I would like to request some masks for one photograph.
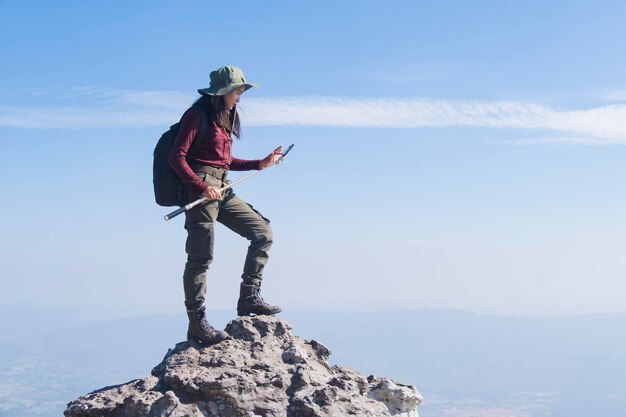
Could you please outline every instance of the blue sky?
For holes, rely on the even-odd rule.
[[[230,4],[196,1],[30,2],[0,1],[0,52],[4,58],[0,87],[0,178],[2,190],[0,304],[39,305],[99,305],[130,312],[179,312],[182,308],[183,227],[181,217],[165,224],[161,217],[169,211],[152,203],[151,152],[161,132],[176,121],[208,81],[208,72],[222,65],[240,65],[249,80],[262,84],[242,97],[243,139],[235,145],[236,157],[259,158],[278,145],[297,144],[285,164],[262,173],[235,190],[272,220],[276,238],[264,286],[265,298],[290,308],[339,308],[446,307],[501,314],[560,314],[624,311],[626,303],[626,229],[623,222],[626,130],[626,59],[620,52],[625,33],[626,5],[621,2],[377,2],[241,2]],[[234,308],[246,241],[218,228],[215,261],[209,274],[208,305],[217,308]]]

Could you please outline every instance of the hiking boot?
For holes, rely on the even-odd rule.
[[[189,321],[189,325],[187,335],[187,340],[197,342],[207,346],[215,344],[227,338],[228,334],[225,332],[214,328],[207,322],[205,314],[205,308],[204,306],[194,310],[187,310]]]
[[[240,294],[237,306],[237,312],[238,316],[250,316],[251,314],[260,315],[271,315],[276,314],[282,311],[282,307],[271,305],[264,301],[260,294],[260,284],[252,284],[250,285],[242,283],[240,287]]]

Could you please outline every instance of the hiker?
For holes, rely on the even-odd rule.
[[[261,315],[272,315],[282,311],[281,307],[267,304],[260,295],[260,288],[264,266],[268,259],[268,252],[272,243],[272,231],[268,220],[229,189],[220,194],[219,188],[228,184],[227,171],[261,170],[275,163],[281,155],[282,147],[277,148],[261,160],[246,160],[234,158],[231,153],[233,135],[240,139],[241,131],[239,117],[236,106],[245,90],[259,85],[247,83],[241,70],[233,66],[224,66],[210,73],[210,87],[197,90],[202,96],[182,116],[179,130],[169,157],[169,163],[181,179],[185,187],[187,204],[203,196],[210,200],[186,212],[185,228],[188,232],[186,243],[187,260],[183,276],[185,303],[189,320],[187,339],[207,345],[216,344],[227,337],[226,332],[216,330],[207,322],[205,314],[206,272],[213,258],[214,228],[217,221],[250,241],[244,265],[237,309],[238,316]],[[205,136],[194,139],[201,141],[192,157],[188,160],[187,155],[196,134],[200,129],[203,117],[207,126]]]

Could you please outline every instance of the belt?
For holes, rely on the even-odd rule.
[[[191,165],[192,170],[195,172],[205,173],[219,180],[225,180],[228,172],[228,169],[214,167],[209,165],[202,165],[198,164],[196,165]]]

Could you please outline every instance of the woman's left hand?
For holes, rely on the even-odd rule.
[[[282,146],[279,146],[274,150],[267,156],[261,160],[260,165],[260,169],[263,169],[268,167],[276,163],[277,160],[281,157],[282,153]]]

